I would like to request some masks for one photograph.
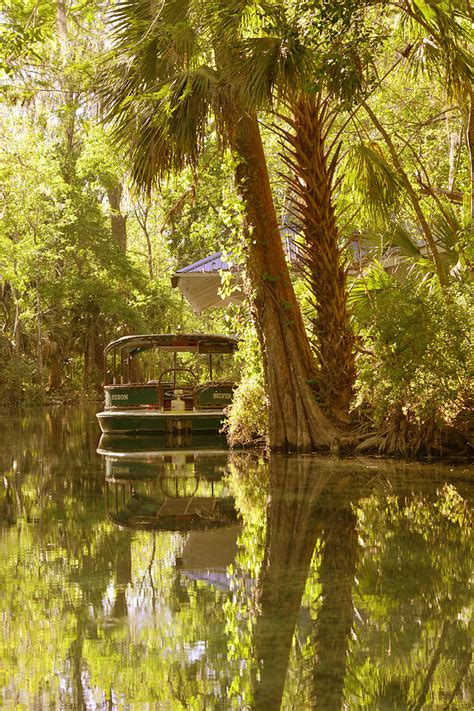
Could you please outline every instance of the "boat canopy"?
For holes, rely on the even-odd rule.
[[[234,336],[207,334],[146,334],[142,335],[131,335],[122,337],[108,344],[103,352],[106,354],[114,350],[122,350],[131,358],[141,352],[152,349],[157,349],[175,352],[192,352],[209,354],[216,353],[233,353],[236,349],[239,339]]]

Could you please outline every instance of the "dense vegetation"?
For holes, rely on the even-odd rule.
[[[0,230],[0,396],[2,406],[96,397],[101,379],[103,345],[117,336],[138,331],[237,330],[243,334],[242,383],[231,417],[230,432],[234,442],[264,435],[265,409],[268,402],[270,444],[304,449],[346,441],[388,453],[425,454],[465,448],[472,389],[470,374],[469,281],[472,253],[474,137],[470,6],[465,0],[388,3],[364,1],[263,3],[165,0],[158,8],[147,0],[78,3],[59,0],[9,0],[3,9],[1,158],[2,224]],[[173,270],[222,248],[246,268],[248,305],[240,310],[194,315],[171,286]],[[291,248],[285,259],[277,223],[291,235]],[[360,440],[353,439],[354,424],[361,427]],[[247,327],[249,310],[257,332]]]

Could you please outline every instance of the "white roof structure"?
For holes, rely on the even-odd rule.
[[[207,308],[222,307],[232,304],[241,304],[243,300],[242,278],[239,272],[222,259],[222,252],[217,252],[202,259],[175,272],[172,277],[172,286],[179,289],[196,313],[200,313]],[[223,271],[233,273],[233,292],[228,296],[221,296],[222,279],[221,275]]]

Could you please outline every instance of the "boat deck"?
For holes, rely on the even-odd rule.
[[[197,411],[166,411],[154,409],[130,409],[105,410],[96,415],[103,433],[109,434],[144,433],[174,433],[182,431],[201,432],[219,432],[224,422],[225,415],[222,409]]]

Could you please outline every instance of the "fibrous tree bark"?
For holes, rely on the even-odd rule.
[[[354,338],[347,303],[346,269],[343,260],[333,199],[335,170],[337,163],[338,149],[330,159],[327,139],[332,123],[328,102],[319,94],[302,94],[292,107],[293,118],[285,117],[289,130],[278,129],[282,138],[283,152],[282,156],[290,171],[284,177],[289,186],[292,211],[300,226],[302,235],[301,249],[314,309],[312,323],[319,366],[317,377],[319,397],[325,409],[334,414],[338,420],[348,420],[355,378]]]

